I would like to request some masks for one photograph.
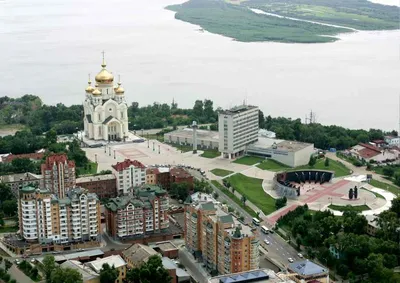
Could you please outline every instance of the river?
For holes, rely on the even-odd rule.
[[[176,20],[173,12],[163,9],[167,5],[181,0],[113,0],[75,0],[61,1],[39,0],[0,0],[0,75],[2,86],[1,96],[15,97],[28,93],[39,95],[46,104],[64,103],[68,105],[83,102],[88,73],[95,75],[100,69],[101,51],[105,50],[108,70],[121,75],[128,102],[138,101],[142,106],[156,101],[170,103],[174,98],[181,107],[191,107],[196,99],[212,98],[216,106],[225,108],[244,102],[259,105],[266,115],[302,118],[312,109],[316,114],[316,121],[326,124],[338,124],[354,128],[364,128],[377,127],[385,129],[398,129],[400,83],[399,44],[400,31],[359,32],[341,35],[341,40],[334,43],[315,44],[249,43],[237,42],[222,36],[198,31],[199,27]]]

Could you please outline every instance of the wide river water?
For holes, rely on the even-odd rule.
[[[360,32],[340,36],[341,40],[334,43],[317,44],[241,43],[222,36],[198,31],[199,27],[173,19],[174,13],[162,8],[179,0],[113,0],[71,0],[65,1],[43,0],[0,0],[0,67],[1,96],[17,97],[27,93],[38,95],[48,104],[64,103],[68,105],[81,103],[84,99],[88,73],[94,75],[100,70],[101,51],[105,50],[108,70],[121,75],[128,102],[138,101],[142,105],[157,102],[170,102],[175,99],[181,107],[191,107],[196,99],[212,98],[215,105],[225,108],[242,103],[259,105],[266,115],[302,118],[312,109],[317,114],[317,123],[336,124],[354,128],[370,128],[397,129],[399,124],[400,66],[400,31]]]

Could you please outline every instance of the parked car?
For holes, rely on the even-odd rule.
[[[300,253],[298,253],[298,257],[303,258],[303,255]]]
[[[266,239],[265,238],[264,242],[267,246],[268,245],[271,243]]]
[[[293,258],[288,258],[288,260],[291,264],[292,263],[294,262]]]

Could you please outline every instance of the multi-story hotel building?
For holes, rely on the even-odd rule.
[[[105,205],[106,211],[105,213],[106,219],[107,230],[110,236],[121,239],[136,236],[144,236],[144,234],[156,233],[166,229],[169,227],[168,209],[169,207],[169,199],[166,191],[154,185],[143,185],[145,186],[135,188],[132,195],[113,198]]]
[[[100,202],[95,194],[88,193],[84,190],[80,188],[74,188],[67,192],[65,198],[58,198],[48,190],[31,187],[25,187],[20,190],[18,201],[20,232],[23,238],[28,242],[51,243],[59,243],[78,242],[92,240],[97,240],[100,229]]]
[[[132,188],[145,184],[146,180],[146,167],[140,161],[134,160],[125,159],[123,162],[119,162],[112,166],[113,172],[117,179],[117,185],[118,193],[126,195],[127,194],[132,193]]]
[[[42,187],[53,193],[60,198],[64,198],[67,191],[75,187],[75,165],[74,161],[68,160],[66,154],[55,154],[47,157],[45,163],[41,165],[41,171],[43,178],[43,183]]]
[[[234,273],[257,269],[259,268],[259,241],[257,233],[248,226],[240,223],[237,219],[230,214],[225,213],[217,202],[210,195],[200,194],[196,193],[194,197],[189,197],[185,203],[185,244],[187,249],[197,257],[201,258],[209,271],[220,274],[225,274]]]
[[[222,154],[223,157],[231,159],[244,154],[246,149],[246,145],[258,141],[259,121],[259,107],[243,105],[219,113],[218,123],[219,129],[219,150]]]

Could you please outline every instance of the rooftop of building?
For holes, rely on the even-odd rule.
[[[98,249],[95,249],[86,251],[71,253],[67,254],[57,255],[54,256],[56,262],[63,262],[67,260],[77,259],[84,258],[96,257],[100,257],[104,255],[104,253],[102,250]],[[44,255],[43,257],[39,257],[36,259],[40,262],[42,262],[44,258]]]
[[[213,131],[207,130],[197,129],[197,139],[200,140],[206,140],[218,142],[219,140],[219,132],[217,131]],[[193,138],[193,129],[191,128],[183,128],[185,129],[180,129],[164,134],[164,136],[172,135],[181,138]]]
[[[146,175],[153,174],[159,174],[160,172],[158,168],[147,168],[146,171]]]
[[[170,169],[170,175],[174,177],[185,178],[192,178],[192,175],[187,171],[183,168],[177,167]]]
[[[289,264],[288,268],[289,270],[294,272],[301,276],[308,276],[321,274],[326,273],[330,272],[329,271],[326,267],[317,264],[307,259],[306,260],[298,261]]]
[[[21,194],[22,193],[32,193],[36,192],[45,193],[43,194],[47,193],[51,193],[46,189],[42,189],[31,186],[27,185],[29,186],[25,186],[23,187],[19,190]]]
[[[26,173],[22,173],[12,174],[8,175],[0,176],[0,181],[4,182],[5,183],[15,182],[22,181],[34,181],[38,180],[38,181],[43,178],[42,175],[38,175],[28,172]]]
[[[116,178],[114,174],[106,174],[104,175],[97,175],[81,177],[76,179],[76,183],[82,183],[91,182],[100,181],[115,180]]]
[[[231,109],[225,110],[220,112],[220,114],[227,115],[232,115],[240,113],[246,111],[254,109],[258,109],[258,107],[257,106],[245,105],[240,105],[238,106],[232,107]]]
[[[162,263],[164,268],[168,270],[175,269],[176,271],[176,276],[180,278],[181,280],[186,277],[188,279],[190,279],[190,275],[184,270],[178,267],[170,258],[166,257],[162,257]]]
[[[44,164],[42,164],[42,168],[52,169],[50,168],[55,164],[61,163],[68,164],[68,167],[75,167],[75,162],[72,160],[68,160],[68,158],[66,154],[52,154],[48,156],[47,157]]]
[[[121,253],[125,256],[124,257],[128,258],[133,262],[135,263],[140,262],[147,262],[148,258],[152,256],[153,255],[158,255],[158,253],[152,248],[148,246],[141,244],[135,243],[137,244],[134,244],[126,250],[125,250]]]
[[[378,216],[374,215],[366,215],[365,217],[368,222],[368,226],[369,225],[375,228],[380,228],[380,227],[377,222],[378,218]]]
[[[267,148],[288,152],[296,152],[303,149],[313,145],[313,144],[295,141],[290,141],[275,139],[259,136],[258,141],[250,145],[249,147],[256,147]]]
[[[113,165],[112,164],[112,168],[116,170],[117,171],[121,171],[126,169],[130,167],[131,166],[133,166],[137,168],[141,168],[144,169],[145,167],[146,166],[142,163],[136,160],[125,159],[123,162],[118,162],[117,164]]]
[[[194,202],[209,202],[218,203],[218,201],[214,199],[212,195],[200,192],[195,192],[197,193],[194,193],[190,196],[193,203]]]
[[[134,190],[136,195],[140,197],[147,197],[152,194],[157,196],[164,195],[167,193],[166,190],[163,189],[157,185],[146,184],[139,187],[135,187]]]
[[[63,268],[68,268],[73,269],[79,272],[82,276],[83,281],[85,282],[88,280],[90,280],[98,277],[99,275],[92,270],[88,267],[84,265],[80,262],[76,260],[68,260],[66,261],[60,265]]]
[[[275,272],[269,269],[259,269],[257,270],[247,271],[233,274],[229,274],[212,277],[208,279],[208,283],[245,283],[249,282],[260,283],[280,283],[285,281],[278,277]]]
[[[171,242],[169,241],[164,241],[162,242],[158,242],[151,245],[152,248],[158,248],[162,251],[167,251],[179,249]]]
[[[96,273],[100,273],[100,272],[102,268],[103,264],[107,263],[110,267],[114,266],[115,268],[119,268],[126,265],[126,263],[121,256],[117,255],[113,255],[108,257],[98,259],[87,263],[86,265],[92,268]]]
[[[28,159],[39,160],[43,159],[44,155],[44,153],[42,152],[34,152],[36,153],[18,154],[8,154],[3,156],[2,158],[2,162],[9,163],[7,162],[12,162],[12,160],[17,159],[27,158]]]

